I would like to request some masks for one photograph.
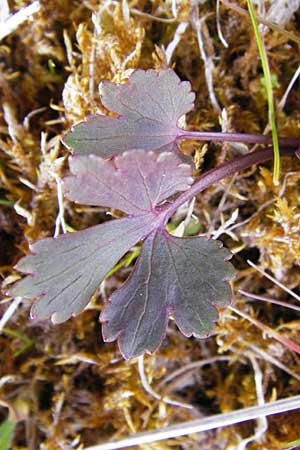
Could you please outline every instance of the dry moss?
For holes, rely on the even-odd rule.
[[[115,344],[102,344],[98,319],[103,299],[127,278],[130,268],[123,267],[106,281],[105,287],[82,314],[62,325],[38,324],[29,320],[29,301],[21,303],[0,335],[0,400],[14,412],[18,422],[13,443],[13,449],[35,449],[81,448],[144,430],[153,429],[187,420],[256,404],[257,399],[252,358],[256,358],[263,376],[263,387],[266,401],[299,393],[300,362],[298,356],[271,338],[267,338],[255,325],[229,311],[223,312],[214,336],[203,341],[185,339],[171,323],[161,349],[145,360],[145,368],[150,384],[162,394],[193,405],[191,410],[158,402],[145,391],[140,380],[136,361],[122,361]],[[53,235],[58,212],[57,185],[66,168],[67,151],[59,140],[70,125],[91,113],[103,110],[97,89],[99,82],[104,79],[125,80],[134,68],[165,67],[167,59],[163,49],[172,39],[179,23],[187,21],[193,3],[187,0],[177,1],[177,18],[172,20],[172,1],[129,0],[130,16],[120,2],[43,0],[39,12],[1,42],[0,89],[0,269],[3,293],[7,284],[18,277],[12,267],[27,250],[29,241]],[[299,162],[287,159],[283,161],[281,186],[273,187],[270,166],[238,174],[229,189],[229,180],[207,190],[197,200],[194,213],[199,217],[202,232],[217,230],[239,208],[238,221],[245,224],[221,234],[222,239],[235,254],[234,260],[238,273],[234,288],[294,303],[288,295],[247,265],[248,258],[271,271],[280,282],[297,292],[300,280],[299,261]],[[221,5],[221,26],[229,48],[223,46],[217,34],[215,2],[199,2],[199,17],[207,16],[202,30],[205,52],[212,58],[214,89],[218,101],[227,111],[226,129],[230,131],[263,132],[267,122],[267,102],[264,92],[259,58],[250,23],[245,15]],[[187,117],[187,126],[194,129],[219,129],[219,116],[210,101],[195,29],[189,26],[175,49],[171,64],[182,78],[190,81],[197,95],[195,110]],[[274,92],[278,103],[299,64],[299,47],[287,34],[265,28],[265,43],[274,80]],[[299,344],[299,313],[267,303],[250,302],[237,294],[236,307]],[[239,439],[253,434],[254,423],[245,424],[202,435],[153,444],[144,448],[163,449],[236,448]],[[248,449],[279,448],[280,444],[300,437],[298,430],[299,414],[295,412],[269,418],[269,425],[260,442],[249,444]],[[230,145],[186,143],[184,152],[196,154],[199,171],[203,171],[246,150],[244,146]],[[299,113],[300,91],[294,88],[284,109],[277,114],[279,135],[299,136]],[[65,216],[69,228],[80,229],[105,220],[103,210],[76,206],[66,201]],[[216,355],[228,356],[229,361],[219,361],[199,369],[188,370],[168,383],[163,380],[177,369]],[[281,25],[297,38],[298,12]],[[9,1],[11,11],[17,11],[31,2]],[[0,309],[4,313],[10,303],[3,297]],[[6,417],[7,408],[0,407],[1,420]],[[245,9],[246,1],[239,1],[237,5]],[[267,11],[271,2],[264,2]]]

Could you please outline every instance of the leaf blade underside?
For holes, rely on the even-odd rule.
[[[131,276],[119,290],[112,294],[101,315],[102,327],[104,340],[110,342],[118,339],[120,350],[125,358],[130,358],[138,356],[146,351],[151,352],[156,350],[165,336],[168,317],[171,313],[181,332],[187,336],[204,337],[209,334],[217,318],[217,312],[215,306],[225,306],[231,301],[231,289],[226,281],[232,279],[234,274],[233,266],[227,261],[231,256],[228,250],[222,248],[222,243],[201,237],[187,238],[178,238],[170,235],[161,229],[153,232],[145,241],[135,268]]]
[[[155,228],[155,221],[152,214],[127,218],[123,218],[103,223],[79,232],[61,235],[56,238],[47,238],[36,242],[30,247],[33,253],[21,259],[16,267],[19,271],[30,275],[17,282],[10,291],[10,295],[28,298],[32,297],[41,296],[33,305],[31,311],[31,316],[40,320],[52,317],[53,323],[61,323],[83,310],[105,276],[129,249]]]
[[[157,72],[151,69],[146,71],[140,70],[134,71],[126,84],[117,84],[107,81],[100,83],[100,93],[103,104],[111,111],[118,114],[118,117],[95,115],[88,117],[85,121],[78,124],[62,139],[66,145],[78,153],[95,153],[105,158],[119,154],[127,150],[138,148],[148,150],[171,151],[177,148],[175,143],[178,133],[177,123],[180,117],[190,111],[193,107],[195,95],[191,91],[190,82],[180,80],[173,70],[167,69]]]
[[[132,215],[141,214],[152,211],[163,201],[179,191],[187,190],[193,182],[190,165],[183,163],[173,153],[163,153],[159,155],[152,152],[147,153],[143,150],[133,150],[130,152],[126,152],[112,160],[104,160],[96,155],[78,155],[70,159],[70,165],[71,175],[65,178],[63,184],[65,196],[72,200],[84,204],[90,205],[109,206]]]

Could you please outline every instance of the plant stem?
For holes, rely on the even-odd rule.
[[[279,25],[267,20],[266,19],[256,15],[256,20],[260,23],[265,25],[272,30],[284,35],[287,39],[287,40],[291,40],[297,43],[298,45],[300,42],[300,38],[293,33],[286,30],[282,27]],[[243,16],[250,20],[249,14],[248,11],[243,8],[242,8],[235,3],[232,3],[227,0],[220,0],[222,4],[226,6],[230,9],[234,11],[238,14]]]
[[[167,206],[164,212],[164,224],[166,224],[171,215],[183,204],[208,187],[218,182],[224,178],[232,175],[255,164],[258,164],[266,161],[272,159],[273,155],[273,150],[272,146],[267,148],[261,149],[234,159],[206,172],[197,179],[189,190],[186,191],[176,198],[175,201]],[[290,156],[294,154],[296,150],[295,148],[281,148],[281,156]]]
[[[192,131],[180,129],[178,131],[177,140],[190,139],[194,140],[207,141],[213,141],[236,142],[258,144],[268,144],[272,145],[272,137],[270,136],[257,134],[237,133],[229,133],[197,131]],[[279,137],[278,140],[280,146],[287,147],[300,147],[300,138],[294,137],[295,138]]]
[[[274,152],[273,184],[277,185],[279,184],[280,166],[280,154],[277,130],[276,123],[276,116],[275,111],[273,94],[272,81],[271,74],[266,51],[263,40],[258,25],[255,15],[253,6],[251,0],[247,0],[248,9],[252,24],[258,49],[260,56],[264,77],[266,94],[268,103],[268,114],[269,124],[271,127]]]

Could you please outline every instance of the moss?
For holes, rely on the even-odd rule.
[[[98,319],[105,291],[106,296],[124,281],[131,269],[124,265],[107,280],[105,287],[82,314],[62,325],[38,324],[29,320],[29,302],[23,300],[9,321],[9,328],[26,336],[34,343],[18,356],[12,356],[24,343],[16,336],[0,333],[0,397],[9,408],[17,411],[18,422],[13,445],[14,450],[30,447],[50,449],[61,448],[75,442],[84,447],[148,429],[153,429],[206,415],[257,404],[254,371],[250,357],[256,357],[263,377],[263,387],[266,401],[299,393],[299,356],[265,335],[251,323],[229,311],[224,311],[214,336],[202,341],[184,338],[171,323],[161,350],[145,359],[145,370],[153,388],[179,401],[193,404],[193,410],[167,405],[154,399],[142,387],[136,361],[123,361],[114,344],[102,344]],[[7,284],[18,276],[12,267],[21,255],[28,252],[28,242],[53,234],[57,215],[57,182],[67,169],[67,151],[60,142],[61,137],[73,123],[94,112],[105,112],[97,93],[100,80],[124,81],[134,68],[166,67],[166,58],[162,45],[167,46],[179,24],[187,20],[192,1],[177,1],[177,18],[172,20],[171,1],[129,1],[131,15],[127,19],[121,2],[85,1],[42,0],[40,11],[1,41],[0,94],[0,270],[3,294]],[[210,188],[197,198],[194,211],[200,222],[201,232],[217,230],[239,208],[238,221],[244,224],[231,230],[226,228],[221,237],[234,254],[238,275],[233,288],[293,303],[293,299],[246,264],[248,257],[271,272],[281,283],[297,292],[300,283],[299,260],[299,163],[287,158],[282,163],[281,186],[273,187],[271,165],[238,174],[229,190],[229,181]],[[261,66],[250,23],[246,15],[227,8],[227,2],[221,2],[221,27],[228,44],[226,49],[217,35],[215,2],[205,2],[198,8],[202,17],[206,15],[203,37],[205,50],[213,65],[213,84],[218,103],[227,110],[227,122],[222,125],[229,131],[262,133],[267,125],[267,104],[263,92]],[[220,129],[220,117],[210,101],[195,29],[189,26],[175,49],[171,63],[182,79],[190,80],[197,95],[195,110],[187,117],[187,126],[194,129]],[[279,102],[297,68],[299,56],[297,44],[284,33],[265,28],[264,39],[272,73],[276,76],[275,103]],[[299,344],[299,313],[267,303],[251,302],[237,293],[235,306]],[[253,422],[231,428],[225,428],[199,436],[158,443],[150,447],[159,449],[178,448],[235,448],[239,437],[247,437],[253,433]],[[281,444],[297,438],[297,412],[272,417],[260,442],[250,444],[249,449],[278,448]],[[184,143],[184,152],[196,155],[196,167],[200,172],[247,150],[244,146],[210,143],[202,147],[198,144]],[[299,136],[299,90],[293,88],[284,109],[278,112],[278,131],[281,136]],[[77,206],[65,201],[65,213],[68,226],[79,229],[106,220],[102,210]],[[215,355],[228,355],[230,362],[217,362],[201,369],[187,370],[170,383],[163,380],[176,369]],[[297,37],[296,22],[292,14],[283,27]],[[9,2],[12,11],[16,11],[30,3],[16,0]],[[3,295],[0,311],[4,312],[8,305]],[[246,2],[240,1],[238,6],[245,8]]]

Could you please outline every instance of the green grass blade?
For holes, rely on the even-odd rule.
[[[290,442],[286,444],[283,444],[282,449],[283,450],[287,450],[292,448],[296,448],[296,447],[300,446],[300,439],[297,439],[297,440]]]
[[[258,48],[261,60],[265,82],[266,91],[268,104],[268,117],[269,123],[271,127],[274,152],[274,157],[273,180],[274,184],[277,185],[279,184],[280,165],[280,156],[278,138],[276,124],[276,118],[273,98],[272,81],[270,70],[266,53],[262,38],[259,30],[253,7],[251,0],[247,0],[247,4]]]
[[[110,277],[115,273],[121,268],[125,266],[126,267],[128,267],[131,263],[135,259],[137,258],[140,252],[140,247],[135,247],[130,253],[117,264],[114,267],[105,277],[105,279],[108,279]]]
[[[33,345],[33,340],[29,338],[25,335],[19,332],[7,328],[3,328],[2,331],[8,335],[19,338],[20,339],[24,342],[24,345],[19,349],[15,352],[13,354],[14,357],[16,357],[22,354],[23,353]]]
[[[0,450],[8,450],[10,447],[10,445],[13,435],[16,424],[12,421],[7,419],[0,426]]]
[[[14,202],[9,200],[0,198],[0,205],[9,206],[13,206],[14,204]]]

